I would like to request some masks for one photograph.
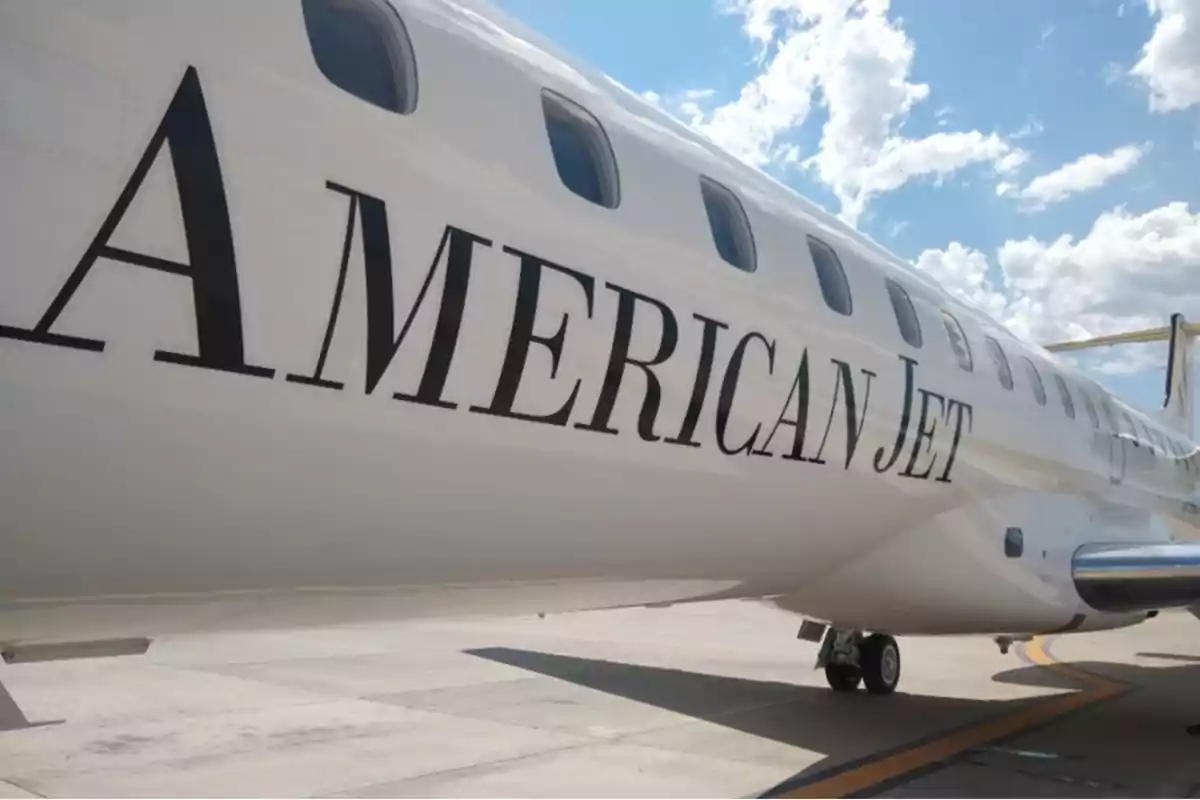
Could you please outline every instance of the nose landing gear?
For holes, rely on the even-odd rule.
[[[859,631],[846,631],[830,628],[826,634],[817,663],[817,667],[823,667],[830,687],[836,691],[845,692],[857,690],[860,681],[871,694],[884,695],[893,693],[897,687],[901,672],[901,659],[898,645],[895,639],[889,635],[876,633],[865,636]]]

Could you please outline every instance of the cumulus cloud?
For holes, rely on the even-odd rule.
[[[1110,180],[1131,170],[1149,149],[1150,145],[1124,145],[1105,155],[1087,154],[1048,173],[1035,177],[1022,189],[1009,182],[1001,182],[997,187],[997,194],[1022,200],[1024,210],[1040,210],[1051,204],[1061,202],[1073,195],[1099,188]]]
[[[1150,93],[1149,101],[1151,110],[1162,113],[1181,110],[1200,103],[1200,0],[1146,0],[1150,13],[1159,17],[1151,37],[1142,48],[1140,59],[1129,72],[1133,77],[1143,83]]]
[[[1101,374],[1120,376],[1140,374],[1154,368],[1162,368],[1166,361],[1166,347],[1160,343],[1129,343],[1111,351],[1090,367]]]
[[[1100,215],[1083,238],[1063,235],[1049,242],[1032,237],[1004,242],[995,255],[999,278],[995,283],[989,277],[989,259],[981,252],[952,241],[944,250],[927,250],[918,257],[916,265],[938,279],[948,290],[973,303],[1021,336],[1040,343],[1102,335],[1164,325],[1168,315],[1178,310],[1194,321],[1200,319],[1200,286],[1195,279],[1200,262],[1200,211],[1193,213],[1185,202],[1174,202],[1138,215],[1119,208]],[[1131,347],[1112,352],[1098,368],[1111,374],[1138,371],[1153,362],[1153,349]]]
[[[1043,123],[1031,114],[1025,125],[1010,135],[1008,139],[1015,140],[1035,136],[1043,132],[1044,128]]]
[[[701,102],[714,95],[716,90],[712,89],[690,89],[679,92],[673,92],[665,95],[652,89],[639,93],[641,97],[660,109],[691,125],[696,126],[702,122],[704,115]]]
[[[1008,298],[988,277],[988,262],[986,254],[953,241],[945,250],[930,249],[921,253],[915,265],[929,274],[950,292],[973,304],[1000,322],[1007,316]]]
[[[971,164],[990,163],[999,171],[1012,171],[1029,156],[993,133],[940,131],[924,138],[907,138],[899,132],[915,105],[929,98],[930,86],[909,81],[915,46],[896,22],[888,17],[889,0],[727,0],[723,10],[741,16],[743,33],[758,46],[759,73],[744,86],[736,99],[691,119],[695,127],[742,160],[759,167],[793,163],[811,171],[833,191],[840,204],[840,216],[855,225],[871,199],[921,177],[940,179]],[[817,152],[803,159],[787,136],[802,126],[817,102],[828,112]]]

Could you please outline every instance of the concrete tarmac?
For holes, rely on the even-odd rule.
[[[674,607],[511,618],[479,618],[158,640],[146,656],[0,667],[0,797],[123,796],[640,796],[941,796],[1200,797],[1200,738],[1187,730],[1200,722],[1200,619],[1168,612],[1138,628],[1041,640],[1003,656],[989,639],[903,637],[901,691],[890,697],[834,694],[812,667],[817,645],[795,640],[800,619],[752,602],[727,601]]]

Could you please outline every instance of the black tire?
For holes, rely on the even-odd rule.
[[[894,692],[900,679],[901,665],[899,648],[894,638],[884,634],[872,634],[863,641],[860,647],[860,661],[863,682],[868,692],[878,695],[885,695]]]
[[[828,664],[825,668],[825,674],[829,685],[834,691],[843,692],[851,692],[857,689],[862,678],[862,673],[858,668],[847,664]]]

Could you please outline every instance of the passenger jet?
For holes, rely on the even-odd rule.
[[[0,3],[0,244],[0,651],[9,663],[144,652],[155,636],[485,613],[555,612],[742,598],[770,603],[803,617],[800,638],[822,642],[818,662],[836,691],[894,692],[901,673],[896,635],[987,634],[1004,644],[1038,634],[1119,628],[1200,601],[1190,353],[1195,329],[1176,314],[1164,328],[1085,342],[1170,341],[1164,408],[1145,415],[1055,353],[1024,340],[834,217],[497,11],[466,0],[16,0]]]

